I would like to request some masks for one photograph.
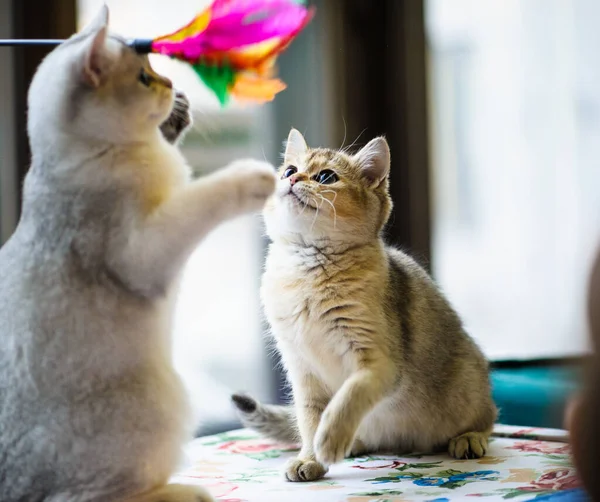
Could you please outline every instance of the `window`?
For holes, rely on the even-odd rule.
[[[600,3],[594,0],[547,0],[515,1],[427,0],[427,31],[430,51],[433,229],[432,259],[434,275],[463,317],[469,330],[491,359],[576,356],[586,352],[585,295],[592,257],[597,245],[600,225],[600,68],[597,63],[597,50],[600,45]]]
[[[17,223],[18,200],[16,157],[15,145],[16,141],[14,118],[13,65],[13,51],[6,48],[0,51],[0,99],[2,103],[0,118],[0,243],[4,243],[12,233]],[[1,7],[0,22],[0,38],[9,38],[13,35],[10,23],[12,17],[12,11],[10,1]]]

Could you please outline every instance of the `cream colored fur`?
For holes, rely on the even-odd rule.
[[[293,482],[322,478],[330,465],[341,461],[346,456],[380,451],[407,452],[446,449],[456,458],[483,456],[496,414],[490,391],[486,359],[463,329],[461,320],[424,270],[406,254],[385,245],[380,235],[392,209],[388,191],[390,151],[384,138],[376,138],[355,155],[324,149],[309,149],[299,132],[292,129],[275,195],[268,202],[263,213],[271,241],[262,286],[264,309],[293,390],[295,417],[287,409],[261,405],[247,396],[233,396],[245,424],[279,440],[293,439],[295,431],[303,446],[298,456],[286,469],[286,477]],[[340,179],[326,178],[331,170]]]
[[[180,152],[164,138],[159,127],[166,123],[172,137],[173,91],[170,81],[154,73],[146,57],[137,55],[116,36],[108,34],[108,11],[104,7],[92,24],[53,51],[40,66],[30,87],[28,126],[33,162],[25,180],[22,218],[14,234],[0,251],[0,501],[5,502],[86,502],[97,501],[164,502],[207,502],[214,499],[200,486],[167,485],[179,462],[182,446],[193,434],[187,398],[171,361],[171,320],[179,275],[189,255],[207,233],[224,220],[261,208],[276,185],[272,165],[252,160],[240,160],[213,175],[191,182],[190,170]],[[142,70],[151,78],[140,80]]]

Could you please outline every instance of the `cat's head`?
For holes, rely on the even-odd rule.
[[[390,151],[386,140],[382,137],[375,138],[353,156],[342,151],[320,148],[309,148],[300,132],[292,128],[288,138],[283,164],[279,170],[279,180],[276,191],[266,204],[264,214],[268,235],[275,241],[279,240],[309,244],[317,243],[323,239],[350,244],[362,244],[378,237],[389,217],[392,205],[388,192],[388,177],[390,166]]]
[[[145,140],[156,134],[158,127],[170,114],[174,100],[171,81],[153,71],[146,56],[138,54],[121,38],[108,32],[109,12],[105,5],[88,26],[52,51],[39,66],[30,87],[28,99],[28,130],[34,153],[37,147],[43,148],[48,142],[55,143],[62,137],[72,140],[96,141],[121,144]]]

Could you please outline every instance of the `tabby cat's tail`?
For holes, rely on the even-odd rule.
[[[285,443],[296,444],[300,442],[300,439],[295,412],[293,406],[266,405],[262,404],[250,396],[243,394],[235,394],[231,397],[234,405],[237,409],[241,421],[244,426],[253,430],[268,438]]]

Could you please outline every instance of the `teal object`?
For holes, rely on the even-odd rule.
[[[494,401],[500,410],[497,422],[506,424],[536,427],[564,428],[564,411],[569,398],[578,391],[581,372],[578,367],[552,366],[525,366],[506,368],[492,368],[491,377]]]

